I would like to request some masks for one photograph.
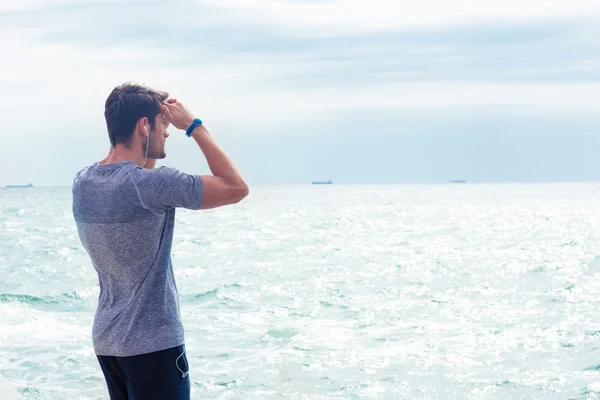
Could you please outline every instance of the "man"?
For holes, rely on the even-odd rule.
[[[199,119],[196,119],[177,99],[168,99],[167,93],[130,83],[115,87],[105,102],[105,117],[111,146],[108,157],[78,172],[73,183],[73,212],[80,239],[98,274],[100,293],[92,331],[94,349],[106,380],[110,399],[177,400],[190,398],[190,379],[184,341],[184,330],[180,318],[178,296],[170,255],[174,231],[175,211],[178,207],[193,210],[213,208],[237,203],[248,195],[248,186],[231,160],[215,141]],[[153,168],[157,159],[166,158],[165,144],[169,124],[187,133],[204,154],[212,175],[190,175],[168,167]]]

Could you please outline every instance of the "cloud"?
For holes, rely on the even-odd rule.
[[[0,87],[11,99],[3,104],[0,116],[23,117],[32,109],[58,124],[68,116],[76,121],[91,120],[102,123],[101,112],[106,95],[117,83],[132,80],[163,88],[214,118],[224,120],[231,118],[257,124],[276,121],[289,124],[300,120],[324,118],[343,111],[368,110],[390,112],[488,107],[498,112],[536,112],[585,114],[598,112],[600,29],[600,8],[595,1],[480,1],[401,3],[378,0],[370,2],[348,1],[301,2],[257,0],[182,1],[134,1],[125,3],[110,1],[42,0],[4,3],[0,18],[0,46],[2,50]]]
[[[413,180],[435,180],[444,174],[502,180],[510,162],[510,179],[518,179],[522,169],[541,164],[550,171],[528,177],[593,176],[579,173],[596,161],[585,149],[594,147],[595,140],[583,140],[577,155],[565,154],[574,132],[594,132],[600,117],[600,4],[595,0],[470,0],[409,2],[334,0],[329,1],[251,0],[136,0],[127,2],[107,0],[5,0],[0,3],[0,79],[2,128],[0,132],[6,152],[0,183],[32,181],[37,184],[69,184],[72,174],[87,161],[102,158],[107,146],[103,109],[105,98],[115,85],[132,80],[170,91],[203,118],[251,175],[250,181],[306,182],[322,173],[338,181],[399,180],[398,171],[407,171]],[[168,164],[197,171],[199,153],[183,136],[170,141]],[[512,163],[519,151],[534,152],[540,136],[555,137],[534,162]],[[67,146],[74,146],[78,151],[63,158]],[[307,166],[312,156],[320,160],[315,167]],[[269,164],[274,161],[281,166],[275,174]],[[386,177],[377,170],[390,171]],[[543,163],[547,153],[553,158]]]
[[[3,0],[0,4],[0,13],[4,13],[13,11],[26,10],[30,10],[38,8],[43,4],[47,2],[47,0]]]
[[[418,2],[403,0],[399,1],[395,0],[336,0],[317,2],[266,0],[196,0],[196,4],[227,9],[239,18],[252,19],[259,23],[271,24],[289,33],[306,36],[389,30],[410,27],[453,25],[485,21],[520,20],[534,21],[549,18],[600,15],[600,8],[596,0],[442,0],[422,0]]]
[[[568,81],[594,81],[600,77],[599,70],[583,67],[597,62],[600,45],[600,17],[593,17],[593,12],[585,16],[546,20],[508,21],[499,13],[498,21],[461,23],[457,25],[408,26],[399,19],[392,29],[366,32],[350,31],[329,37],[292,36],[284,34],[287,28],[269,22],[261,13],[245,12],[251,10],[307,9],[319,16],[319,8],[337,7],[343,13],[345,3],[339,1],[320,3],[300,3],[260,1],[244,3],[239,8],[227,8],[216,2],[192,6],[182,2],[137,2],[122,4],[88,1],[83,4],[64,1],[57,3],[51,2],[36,11],[9,13],[0,19],[3,29],[13,29],[5,35],[12,37],[25,18],[31,28],[19,28],[20,43],[6,45],[20,52],[45,52],[46,46],[68,47],[70,65],[81,62],[85,68],[93,63],[94,54],[100,54],[114,63],[136,65],[138,69],[166,70],[196,65],[199,73],[216,74],[215,80],[226,85],[232,81],[239,90],[260,90],[328,87],[365,86],[384,82],[429,81],[475,82]],[[585,9],[586,2],[580,1],[565,9],[565,16]],[[192,7],[191,15],[202,15],[202,23],[188,19],[187,7]],[[464,2],[475,12],[489,10],[476,3]],[[419,16],[420,7],[407,7],[406,14]],[[385,8],[373,3],[379,14],[386,15]],[[358,3],[348,2],[347,7],[363,7]],[[303,31],[312,31],[308,20]],[[555,6],[567,3],[554,1]]]

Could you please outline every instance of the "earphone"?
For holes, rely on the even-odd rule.
[[[142,167],[146,165],[145,164],[147,160],[149,145],[149,136],[148,131],[146,126],[144,125],[143,129],[146,134],[147,141],[146,144],[146,150],[144,160],[142,166]]]

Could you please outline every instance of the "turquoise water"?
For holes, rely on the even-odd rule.
[[[200,212],[179,211],[172,257],[180,291],[191,372],[193,398],[224,399],[594,399],[600,398],[600,184],[479,185],[306,186],[254,187],[249,198],[234,207]],[[0,189],[0,370],[26,399],[107,399],[106,389],[91,346],[91,327],[98,291],[96,275],[77,238],[70,210],[70,189]]]

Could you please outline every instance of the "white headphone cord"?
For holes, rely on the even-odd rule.
[[[185,350],[183,350],[183,353],[178,357],[177,358],[175,362],[177,368],[182,374],[182,378],[184,378],[188,376],[189,374],[189,370],[186,372],[179,368],[178,363],[179,359],[185,354]]]
[[[149,145],[149,136],[146,129],[147,136],[147,140],[146,147],[145,157],[142,166],[143,168],[145,165],[147,160]]]

